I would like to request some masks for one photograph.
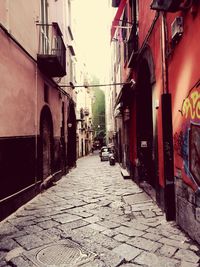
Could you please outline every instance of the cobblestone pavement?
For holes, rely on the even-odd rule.
[[[200,247],[196,244],[176,226],[174,222],[167,222],[161,211],[148,195],[130,179],[122,179],[119,165],[110,166],[108,162],[101,162],[97,154],[77,160],[77,167],[71,171],[54,185],[10,216],[0,224],[0,266],[15,266],[24,267],[37,266],[98,267],[131,267],[142,266],[165,267],[195,267],[200,266]]]

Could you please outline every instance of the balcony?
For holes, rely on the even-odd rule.
[[[138,38],[137,23],[135,22],[132,27],[127,43],[127,53],[128,67],[132,67],[135,63],[137,58],[138,52]]]
[[[89,116],[89,108],[84,108],[84,114],[85,116]]]
[[[61,31],[57,23],[53,22],[52,24],[38,24],[39,44],[37,59],[39,69],[48,76],[51,77],[62,77],[66,75],[66,48],[63,41]]]

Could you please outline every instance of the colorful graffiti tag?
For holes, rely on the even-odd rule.
[[[177,162],[176,168],[179,172],[184,181],[188,184],[195,190],[200,186],[200,93],[196,86],[196,88],[193,92],[194,86],[189,92],[188,96],[184,100],[182,106],[181,113],[184,119],[180,130],[174,134],[174,150],[181,160]]]
[[[195,180],[199,185],[200,183],[200,125],[191,124],[190,130],[189,145],[189,165],[189,169]]]
[[[185,118],[196,119],[200,119],[200,92],[196,91],[193,91],[184,101],[182,109],[182,113]]]

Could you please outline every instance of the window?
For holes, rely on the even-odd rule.
[[[48,4],[47,0],[41,0],[41,20],[42,28],[41,26],[42,43],[42,49],[44,54],[48,54],[49,46],[49,41],[48,34],[49,36],[48,27]]]
[[[44,84],[44,102],[49,103],[49,88],[47,84]]]

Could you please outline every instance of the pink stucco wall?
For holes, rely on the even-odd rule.
[[[0,102],[1,100],[0,111],[1,124],[0,131],[0,136],[9,136],[28,135],[32,135],[35,130],[35,120],[36,98],[36,93],[35,89],[36,83],[36,64],[25,55],[5,34],[0,31],[0,59],[1,57],[0,66],[1,79]]]

